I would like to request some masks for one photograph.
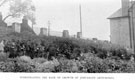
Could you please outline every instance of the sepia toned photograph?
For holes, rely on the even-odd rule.
[[[0,73],[135,73],[135,39],[135,0],[0,0]]]

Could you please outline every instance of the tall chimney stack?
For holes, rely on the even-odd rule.
[[[127,16],[128,14],[129,5],[130,1],[128,0],[122,0],[122,16]]]

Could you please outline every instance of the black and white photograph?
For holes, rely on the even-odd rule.
[[[121,80],[119,79],[126,80],[134,80],[133,75],[135,76],[135,0],[0,0],[0,74],[7,74],[9,75],[2,78],[0,75],[0,80],[10,79],[11,73],[23,80],[33,79],[35,78],[38,80],[60,80],[60,78],[63,80],[70,80],[68,79],[77,80]],[[116,74],[125,74],[133,76],[131,78],[126,78],[130,76],[117,77],[119,76]],[[109,78],[108,76],[97,77],[96,73],[97,74],[109,74]],[[38,75],[40,76],[35,76],[35,74],[42,74],[51,75],[51,77],[44,76]],[[87,75],[87,77],[82,77],[78,76],[78,78],[75,76],[83,74],[83,76]],[[112,74],[117,75],[116,79]],[[59,75],[60,74],[57,78],[53,75]],[[95,73],[95,77],[91,76]],[[62,75],[67,75],[63,78]],[[21,75],[25,73],[25,76]],[[20,74],[19,76],[16,74]],[[32,73],[34,76],[32,77]],[[14,79],[14,77],[11,77],[13,79]]]

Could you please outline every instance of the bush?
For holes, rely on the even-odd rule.
[[[18,61],[27,62],[31,62],[32,61],[30,57],[28,56],[21,56],[17,58]]]
[[[80,72],[99,73],[103,73],[108,72],[112,73],[119,72],[134,72],[134,68],[135,68],[134,64],[134,60],[130,61],[131,57],[134,57],[135,59],[135,55],[131,51],[127,49],[122,46],[115,45],[107,42],[99,41],[88,40],[80,39],[67,38],[53,37],[49,36],[51,37],[43,36],[44,37],[38,36],[34,36],[36,35],[30,36],[31,35],[12,33],[13,34],[8,34],[9,37],[6,37],[4,38],[10,40],[6,45],[4,49],[6,53],[9,53],[9,57],[14,59],[14,58],[18,57],[17,58],[16,62],[13,61],[13,64],[15,65],[10,65],[16,67],[13,69],[9,70],[6,68],[1,68],[1,70],[6,69],[8,70],[5,71],[15,71],[24,72],[22,71],[30,72],[34,71],[38,72]],[[2,61],[6,61],[7,58],[5,54],[0,54],[0,60]],[[1,66],[5,66],[5,64],[11,64],[6,62],[5,63],[1,63]],[[12,43],[12,42],[16,44],[14,46]],[[55,58],[55,59],[53,58],[54,56]]]
[[[62,72],[70,72],[71,74],[72,70],[72,66],[73,66],[71,62],[72,61],[66,60],[62,60],[64,61],[60,61],[60,65],[56,67],[57,71]]]
[[[20,61],[16,61],[18,62],[15,62],[15,68],[14,72],[35,72],[35,65],[31,65],[30,63]]]
[[[105,59],[103,62],[104,64],[108,66],[108,73],[130,73],[135,72],[135,63],[131,61],[125,61],[119,60]]]
[[[31,36],[23,34],[13,33],[12,34],[8,34],[9,37],[12,43],[12,39],[15,39],[15,42],[20,41],[20,46],[22,43],[25,48],[23,51],[17,50],[16,52],[18,45],[16,42],[16,46],[12,46],[16,48],[15,49],[11,49],[12,45],[8,45],[7,43],[6,47],[9,49],[4,48],[6,49],[6,52],[9,52],[11,57],[13,56],[13,58],[19,56],[23,56],[24,54],[31,57],[32,58],[36,58],[40,57],[49,58],[47,59],[51,60],[51,57],[58,57],[59,54],[64,55],[66,58],[71,59],[75,59],[76,57],[80,57],[80,54],[83,53],[91,53],[96,54],[99,58],[104,59],[108,58],[109,57],[113,57],[115,56],[123,60],[130,60],[131,56],[131,51],[127,51],[124,47],[120,46],[105,42],[96,40],[96,42],[92,40],[77,39],[69,38],[52,37],[42,36],[44,37],[36,36]],[[49,56],[47,56],[47,53],[49,53]],[[34,50],[37,49],[38,47],[38,50]],[[19,47],[22,48],[22,47],[23,46]],[[45,50],[42,50],[43,49]],[[19,51],[21,52],[18,52]]]
[[[34,62],[36,62],[41,64],[47,61],[47,59],[41,58],[35,58],[31,60]]]
[[[15,64],[11,61],[7,61],[9,62],[0,62],[0,72],[14,72],[15,70]]]
[[[75,60],[70,60],[64,59],[60,59],[59,61],[60,65],[56,67],[55,66],[56,72],[70,72],[71,73],[80,72],[79,69],[80,66],[79,66]]]
[[[86,59],[86,63],[84,64],[84,68],[88,70],[86,71],[89,73],[106,73],[108,68],[107,67],[105,64],[104,65],[102,59],[100,59],[96,57],[91,57]]]
[[[18,61],[15,59],[10,60],[12,61],[0,62],[0,71],[3,72],[35,72],[35,65],[33,65],[29,63],[22,61]]]
[[[41,64],[39,63],[35,63],[36,69],[35,67],[36,71],[37,72],[51,72],[55,71],[55,67],[54,69],[55,66],[52,61],[47,61]]]
[[[77,57],[81,53],[81,51],[79,51],[79,45],[75,44],[72,42],[73,41],[67,38],[61,38],[54,41],[53,44],[55,44],[57,47],[54,48],[57,48],[58,51],[57,51],[58,54],[64,54],[66,56],[66,58],[71,59],[73,57],[72,55],[73,55],[73,53],[76,53],[77,55],[76,56],[74,55],[74,57]],[[72,57],[71,56],[72,56]]]
[[[8,57],[7,53],[0,52],[0,63],[2,61],[6,61]]]

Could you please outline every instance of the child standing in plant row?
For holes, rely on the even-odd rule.
[[[0,52],[4,52],[4,45],[5,47],[4,43],[3,39],[0,43]]]
[[[8,56],[5,52],[4,54],[4,50],[5,44],[4,46],[5,41],[3,39],[0,43],[0,61],[4,61],[7,60]]]

